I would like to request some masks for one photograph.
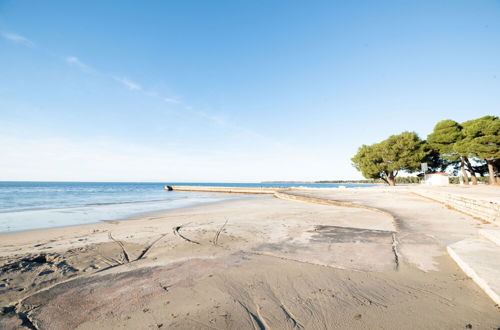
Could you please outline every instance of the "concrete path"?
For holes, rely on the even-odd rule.
[[[479,234],[483,237],[489,240],[499,246],[500,246],[500,228],[498,229],[483,229],[479,230]]]
[[[472,187],[462,188],[434,187],[416,186],[409,189],[414,193],[419,195],[439,202],[478,219],[500,226],[500,187]]]
[[[474,280],[492,299],[495,303],[500,305],[500,247],[487,239],[475,238],[470,238],[458,242],[448,246],[448,251],[450,255],[466,274]]]
[[[371,190],[348,190],[302,191],[286,192],[298,195],[353,203],[377,208],[390,213],[395,217],[397,233],[398,252],[403,259],[425,271],[439,269],[438,257],[449,254],[468,276],[472,278],[492,299],[495,303],[500,304],[500,248],[500,231],[495,224],[489,224],[448,208],[444,205],[413,194],[407,190],[397,189],[393,191],[387,190],[381,190],[376,194]]]
[[[496,186],[478,185],[479,186],[468,185],[470,186],[451,185],[447,187],[436,187],[421,185],[416,185],[414,186],[408,186],[412,189],[419,189],[438,192],[443,193],[447,193],[461,196],[466,198],[489,201],[500,203],[500,187]]]
[[[477,237],[478,229],[489,228],[493,225],[488,225],[475,220],[468,216],[447,208],[443,205],[412,194],[406,191],[396,190],[394,192],[382,191],[376,193],[372,190],[354,189],[341,190],[309,191],[309,190],[289,192],[286,193],[296,194],[353,203],[377,208],[390,213],[395,216],[398,245],[399,251],[404,259],[425,271],[438,269],[437,257],[447,254],[446,247],[463,239]]]

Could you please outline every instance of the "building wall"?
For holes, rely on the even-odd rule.
[[[428,174],[427,176],[426,174],[425,184],[434,186],[447,185],[449,184],[449,180],[448,176],[435,174]]]

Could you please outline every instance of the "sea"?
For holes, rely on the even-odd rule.
[[[164,191],[164,185],[220,186],[239,187],[298,187],[334,188],[341,186],[348,188],[371,186],[363,184],[315,184],[293,183],[225,183],[165,182],[159,183],[117,182],[0,182],[0,233],[85,224],[123,219],[158,211],[179,208],[233,199],[250,198],[255,197],[251,195],[196,192]]]

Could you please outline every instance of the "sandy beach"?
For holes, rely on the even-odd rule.
[[[0,329],[155,329],[159,328],[194,329],[460,329],[470,326],[474,329],[496,329],[500,324],[500,311],[494,303],[453,261],[446,252],[446,245],[474,235],[479,228],[487,228],[491,225],[404,190],[389,191],[375,188],[298,191],[293,194],[337,201],[339,205],[324,205],[296,200],[282,200],[270,194],[160,212],[122,221],[4,234],[0,235]],[[349,207],[353,203],[360,207]]]
[[[0,330],[149,330],[154,329],[209,330],[354,329],[413,330],[500,329],[500,0],[486,1],[30,1],[0,0]]]

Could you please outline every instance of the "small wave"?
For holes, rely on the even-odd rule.
[[[179,200],[183,200],[189,198],[182,196],[174,199],[161,199],[147,200],[131,201],[115,202],[99,203],[95,203],[72,205],[62,205],[51,207],[33,207],[14,209],[8,209],[0,210],[0,214],[17,213],[27,212],[46,211],[59,211],[69,209],[74,209],[90,207],[106,206],[119,205],[125,205],[146,203],[169,202],[173,202]]]
[[[175,200],[187,198],[188,197],[181,197],[183,198],[169,199],[164,199],[146,200],[130,201],[114,202],[94,203],[85,204],[80,206],[80,207],[91,206],[101,206],[112,205],[131,204],[141,203],[156,202],[166,202],[175,201]]]

